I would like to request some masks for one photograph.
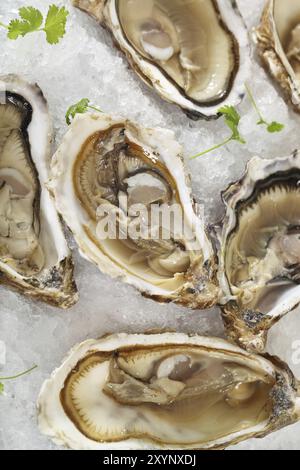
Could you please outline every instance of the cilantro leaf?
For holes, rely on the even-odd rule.
[[[238,128],[241,118],[240,114],[238,112],[235,107],[226,105],[219,109],[217,112],[225,118],[225,122],[230,129],[232,133],[225,141],[203,152],[197,154],[189,159],[195,159],[201,156],[205,155],[222,147],[226,145],[232,141],[237,141],[242,144],[245,144],[246,142],[241,135]]]
[[[19,15],[22,20],[19,19],[11,20],[8,27],[8,38],[15,40],[20,36],[24,37],[27,34],[38,30],[41,26],[43,21],[43,17],[40,11],[32,7],[23,7],[19,9]]]
[[[69,107],[66,114],[66,121],[69,126],[74,118],[75,118],[76,114],[83,114],[87,112],[88,110],[89,105],[90,101],[88,98],[83,98],[77,103]]]
[[[0,395],[3,394],[4,390],[4,384],[0,382]]]
[[[231,124],[235,129],[239,124],[240,120],[240,116],[236,109],[232,106],[227,105],[220,108],[218,112],[224,116],[225,118],[226,123],[231,127]]]
[[[282,124],[274,121],[268,125],[267,129],[269,133],[273,133],[280,132],[284,129],[285,126]]]
[[[271,133],[281,132],[285,127],[285,125],[274,121],[270,123],[264,117],[260,109],[248,84],[246,83],[245,82],[245,87],[250,101],[256,112],[259,119],[256,124],[260,126],[262,125],[266,126],[268,132]]]
[[[19,18],[11,20],[8,26],[0,22],[0,27],[5,27],[8,31],[7,35],[9,39],[15,40],[21,36],[23,37],[29,33],[40,31],[45,32],[48,43],[53,44],[57,44],[61,38],[65,35],[67,18],[69,14],[68,10],[64,7],[61,8],[53,4],[49,8],[44,26],[43,25],[43,15],[39,10],[33,7],[23,7],[19,9]]]
[[[65,35],[67,18],[69,14],[68,10],[64,7],[60,8],[55,5],[50,5],[45,24],[44,30],[46,34],[47,40],[50,44],[57,44],[61,38]]]
[[[41,26],[43,22],[43,16],[41,12],[37,9],[32,7],[21,7],[19,10],[19,14],[22,19],[30,24],[32,31],[34,31],[41,27]]]
[[[245,143],[245,141],[241,136],[239,132],[238,128],[241,118],[240,114],[237,111],[233,106],[225,106],[219,109],[219,113],[225,117],[225,122],[232,132],[231,140],[235,140],[243,144]]]
[[[8,27],[8,33],[7,35],[9,39],[16,40],[19,36],[23,36],[24,37],[27,33],[28,32],[27,23],[19,20],[11,20]]]
[[[75,118],[76,114],[82,114],[86,113],[89,109],[102,113],[102,110],[90,104],[90,100],[87,98],[83,98],[77,103],[69,107],[66,114],[66,121],[69,126],[74,118]]]

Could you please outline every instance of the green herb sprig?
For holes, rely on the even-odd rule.
[[[262,113],[257,104],[253,94],[248,84],[246,82],[245,86],[249,99],[255,110],[258,116],[259,120],[257,121],[257,125],[262,125],[266,127],[268,132],[271,133],[281,132],[284,129],[285,125],[275,121],[269,122],[265,119]]]
[[[34,365],[34,366],[27,370],[18,374],[11,376],[4,377],[0,377],[0,395],[3,394],[4,390],[4,386],[3,382],[5,381],[9,381],[14,380],[23,376],[27,375],[37,368],[37,365]]]
[[[9,25],[6,25],[0,21],[0,27],[7,29],[7,37],[12,40],[16,40],[20,37],[23,37],[30,33],[37,32],[45,32],[47,41],[50,44],[56,44],[65,36],[67,19],[69,12],[65,7],[59,7],[53,4],[49,6],[49,9],[45,21],[41,12],[37,9],[31,6],[19,8],[19,18],[10,21]]]
[[[236,141],[244,145],[246,142],[240,134],[238,127],[240,122],[241,117],[236,108],[232,106],[225,106],[217,112],[225,117],[225,122],[232,132],[232,135],[228,137],[225,141],[221,143],[216,145],[209,149],[199,153],[189,158],[192,160],[212,152],[226,145],[232,141]],[[269,133],[273,133],[280,132],[286,127],[282,124],[276,121],[269,122],[265,119],[258,106],[256,102],[248,84],[245,84],[246,91],[250,101],[254,108],[259,118],[256,125],[264,125]]]
[[[87,98],[83,98],[77,103],[69,107],[65,116],[67,125],[68,124],[69,126],[77,114],[83,114],[91,110],[98,111],[96,112],[102,113],[101,109],[91,104],[90,105],[90,100]]]
[[[190,158],[192,160],[204,155],[205,155],[226,145],[232,141],[236,141],[244,145],[246,142],[241,135],[238,129],[241,117],[237,110],[232,106],[225,106],[219,109],[218,113],[224,116],[226,125],[228,126],[232,133],[226,140],[216,145],[209,149],[199,153],[195,155]]]

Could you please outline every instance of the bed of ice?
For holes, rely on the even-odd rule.
[[[79,341],[109,332],[142,332],[149,329],[160,328],[214,335],[223,335],[222,323],[218,311],[194,312],[172,305],[162,306],[141,297],[134,289],[106,277],[90,264],[79,257],[73,244],[77,281],[80,293],[80,302],[66,313],[33,301],[0,287],[0,376],[18,372],[37,364],[39,368],[29,376],[6,384],[4,396],[0,396],[0,449],[52,449],[56,448],[37,430],[35,402],[42,382],[60,362],[70,347]],[[125,59],[112,45],[110,36],[85,14],[70,7],[69,0],[54,2],[69,7],[70,14],[65,37],[58,46],[49,46],[41,32],[15,41],[6,40],[5,29],[0,31],[1,52],[0,57],[0,74],[16,73],[39,83],[48,100],[54,121],[56,136],[55,145],[58,145],[67,127],[64,119],[66,108],[86,96],[107,112],[122,114],[148,126],[160,126],[173,129],[189,156],[220,142],[228,132],[222,121],[209,123],[189,121],[175,106],[164,103],[141,83],[129,68]],[[279,120],[287,126],[282,134],[272,135],[255,125],[256,116],[247,99],[239,108],[242,115],[241,130],[248,143],[244,146],[234,144],[193,162],[191,166],[195,196],[205,204],[207,221],[211,223],[219,219],[222,214],[220,192],[230,182],[240,177],[249,158],[254,155],[270,158],[285,155],[300,147],[300,118],[287,108],[281,96],[266,75],[255,57],[250,85],[264,114],[271,120]],[[268,350],[286,360],[300,378],[300,354],[296,354],[300,339],[300,312],[294,312],[282,320],[270,333]],[[300,449],[300,423],[261,440],[252,440],[235,447],[242,449]],[[30,4],[45,12],[51,0],[7,0],[0,5],[0,21],[7,22],[16,15],[19,7]],[[258,22],[264,0],[239,0],[240,9],[250,29]]]

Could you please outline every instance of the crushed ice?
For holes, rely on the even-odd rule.
[[[223,330],[219,314],[216,310],[207,312],[194,312],[172,305],[162,306],[143,298],[132,288],[103,276],[91,265],[80,258],[75,249],[76,275],[81,297],[79,304],[65,313],[27,299],[0,287],[0,332],[8,351],[6,369],[11,372],[23,370],[35,363],[39,366],[33,374],[7,384],[5,397],[0,398],[0,448],[15,449],[52,449],[53,445],[39,433],[36,424],[36,398],[42,382],[61,361],[69,348],[79,341],[106,333],[119,331],[140,332],[154,328],[169,329],[222,336]],[[67,6],[70,11],[66,37],[56,46],[47,45],[43,34],[34,34],[16,41],[7,41],[5,31],[0,29],[1,54],[0,69],[2,74],[16,73],[39,83],[47,98],[54,121],[57,146],[66,130],[65,113],[69,106],[85,96],[107,112],[121,114],[148,126],[159,126],[173,129],[178,139],[184,146],[187,157],[222,141],[228,130],[222,122],[191,122],[175,106],[164,103],[135,76],[120,53],[112,46],[109,34],[102,29],[88,16],[72,8],[68,0],[57,0],[53,3]],[[255,57],[250,85],[262,111],[267,118],[279,120],[286,125],[284,132],[275,136],[256,126],[256,115],[246,99],[239,109],[242,116],[241,130],[248,143],[244,146],[234,143],[191,163],[194,191],[198,201],[205,202],[205,217],[210,224],[222,216],[220,192],[229,183],[242,175],[247,161],[255,154],[268,158],[287,155],[300,146],[300,119],[288,108]],[[300,315],[295,312],[289,315],[272,330],[269,342],[270,351],[288,361],[300,377],[300,366],[292,363],[295,341],[300,341]],[[237,447],[245,449],[282,448],[299,449],[300,423],[259,441],[249,441]],[[264,0],[238,0],[249,29],[258,22]],[[15,16],[18,8],[24,5],[24,0],[8,0],[0,2],[0,19],[6,22]],[[27,0],[26,4],[34,6],[45,12],[51,2],[43,0]]]

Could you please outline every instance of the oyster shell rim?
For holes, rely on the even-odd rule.
[[[98,340],[87,340],[74,346],[60,365],[43,384],[38,399],[38,425],[41,433],[51,438],[53,442],[76,450],[81,448],[79,443],[82,438],[85,450],[118,450],[155,449],[169,449],[178,450],[183,448],[193,450],[221,450],[253,437],[262,438],[271,433],[284,427],[297,422],[300,418],[300,382],[296,380],[289,367],[282,361],[275,356],[265,355],[255,355],[222,338],[208,337],[196,335],[189,335],[182,333],[159,333],[129,334],[123,333],[107,335]],[[276,376],[276,384],[270,398],[273,402],[272,414],[267,423],[263,423],[265,429],[255,430],[259,425],[254,428],[251,433],[242,436],[242,431],[235,433],[231,436],[226,436],[203,446],[184,446],[160,444],[149,439],[130,438],[122,441],[112,442],[96,442],[83,435],[71,421],[68,417],[66,426],[73,435],[72,439],[63,431],[55,429],[50,421],[49,411],[52,406],[57,406],[65,414],[60,399],[60,391],[64,384],[65,378],[80,360],[96,351],[109,352],[124,347],[167,346],[172,345],[179,345],[187,344],[195,347],[200,346],[205,349],[218,349],[223,353],[237,353],[242,355],[247,359],[251,359],[273,376]],[[48,416],[43,416],[43,405],[47,408]],[[101,343],[105,346],[101,349],[96,347]],[[55,381],[58,377],[59,383],[57,388]],[[53,402],[49,409],[49,398]],[[119,347],[112,346],[120,341]],[[74,439],[74,430],[77,435]],[[111,340],[113,345],[108,345]],[[61,422],[61,417],[57,419]]]
[[[110,32],[115,46],[124,54],[132,69],[142,80],[145,84],[153,90],[165,101],[178,106],[190,119],[195,120],[203,119],[208,121],[220,118],[221,114],[218,112],[222,104],[227,104],[236,105],[240,103],[246,94],[244,85],[250,75],[251,61],[251,46],[249,34],[237,4],[235,0],[212,0],[217,11],[222,18],[222,21],[239,46],[239,61],[237,73],[235,74],[232,86],[228,95],[214,106],[209,106],[195,105],[193,101],[180,92],[178,86],[171,86],[170,92],[167,91],[169,82],[168,77],[161,73],[159,68],[147,60],[139,57],[139,53],[128,43],[127,39],[123,37],[120,26],[118,24],[117,8],[114,0],[96,0],[95,5],[91,4],[91,0],[72,0],[73,5],[93,17],[103,27]],[[106,9],[110,9],[109,18],[107,15]],[[229,18],[231,15],[231,29],[229,25]],[[177,95],[177,100],[171,97],[175,94]],[[205,110],[211,110],[211,113],[205,113]],[[234,99],[230,96],[234,94]],[[239,35],[239,41],[236,39]]]
[[[22,294],[35,300],[39,300],[59,308],[66,309],[74,305],[78,300],[78,293],[75,281],[73,276],[74,268],[71,251],[70,251],[63,232],[63,227],[47,189],[46,190],[45,183],[48,175],[51,156],[51,151],[53,139],[53,128],[47,101],[41,89],[38,84],[29,82],[21,76],[14,74],[9,74],[5,75],[0,75],[0,82],[1,92],[13,93],[28,101],[32,108],[32,120],[27,124],[28,139],[31,152],[38,153],[43,153],[44,157],[43,161],[39,161],[39,172],[36,167],[36,163],[31,155],[40,186],[40,201],[43,199],[52,206],[49,216],[55,218],[55,227],[51,226],[59,244],[58,258],[58,263],[47,270],[48,276],[45,276],[44,268],[38,276],[24,277],[15,271],[5,263],[0,262],[0,285],[6,286]],[[33,148],[30,138],[33,126],[41,122],[44,129],[43,133],[39,137],[44,141],[43,150],[38,152],[36,148]],[[53,287],[49,287],[52,278],[54,282]],[[56,287],[58,277],[60,281],[59,287]]]
[[[300,113],[300,86],[295,85],[296,79],[294,71],[284,51],[279,37],[274,19],[275,0],[268,0],[263,11],[259,26],[254,28],[253,35],[254,42],[256,43],[259,55],[265,68],[274,80],[278,87],[282,90],[283,94],[291,104],[295,112]]]
[[[254,157],[248,161],[243,176],[238,180],[230,184],[221,194],[222,199],[225,209],[225,214],[221,221],[212,227],[212,231],[217,247],[219,266],[218,276],[222,293],[218,303],[228,338],[247,350],[259,353],[263,352],[265,348],[269,331],[272,327],[286,315],[299,307],[300,303],[300,285],[298,289],[299,293],[291,297],[277,313],[273,316],[250,310],[244,309],[238,306],[231,291],[230,282],[227,277],[225,267],[225,253],[226,241],[235,230],[237,221],[236,212],[239,201],[247,201],[251,196],[256,185],[273,175],[290,171],[295,167],[300,171],[300,150],[295,150],[291,155],[274,159],[266,159],[259,157]],[[279,168],[275,171],[272,170],[277,164]]]
[[[100,114],[92,112],[76,116],[53,157],[51,165],[51,175],[47,185],[54,198],[57,210],[73,234],[82,257],[96,265],[101,272],[108,275],[114,279],[120,280],[138,289],[144,297],[153,299],[161,303],[167,303],[172,302],[195,309],[207,309],[216,304],[219,293],[219,289],[217,281],[217,269],[215,252],[203,220],[194,213],[191,191],[190,175],[187,170],[182,154],[182,147],[178,143],[173,132],[166,129],[158,128],[154,129],[141,126],[125,118],[102,113]],[[180,190],[182,203],[189,218],[195,223],[196,231],[204,255],[203,266],[204,278],[207,274],[208,280],[204,288],[213,290],[207,295],[201,294],[201,302],[197,297],[197,292],[187,293],[190,280],[188,276],[182,289],[168,293],[163,289],[158,287],[152,288],[150,283],[146,281],[137,281],[138,277],[133,275],[125,269],[120,267],[115,263],[101,250],[101,259],[92,247],[96,244],[90,239],[87,244],[85,240],[87,236],[86,231],[78,217],[74,220],[70,213],[70,196],[67,208],[64,194],[60,194],[61,190],[69,192],[74,210],[78,204],[72,181],[67,182],[65,176],[66,170],[72,174],[79,150],[93,133],[118,124],[131,126],[143,135],[143,132],[148,133],[152,132],[168,138],[171,145],[171,150],[165,150],[164,163],[173,178],[178,182],[178,172],[186,190]],[[149,149],[150,155],[154,151],[150,143],[143,142],[144,149]],[[167,166],[166,157],[171,163],[171,152],[172,154],[172,167]],[[130,132],[133,142],[140,144]],[[65,162],[64,155],[68,155],[67,168]],[[179,166],[174,165],[175,156]],[[84,208],[80,207],[80,211],[84,212]],[[84,213],[82,219],[87,220]],[[83,130],[83,124],[88,128]]]

